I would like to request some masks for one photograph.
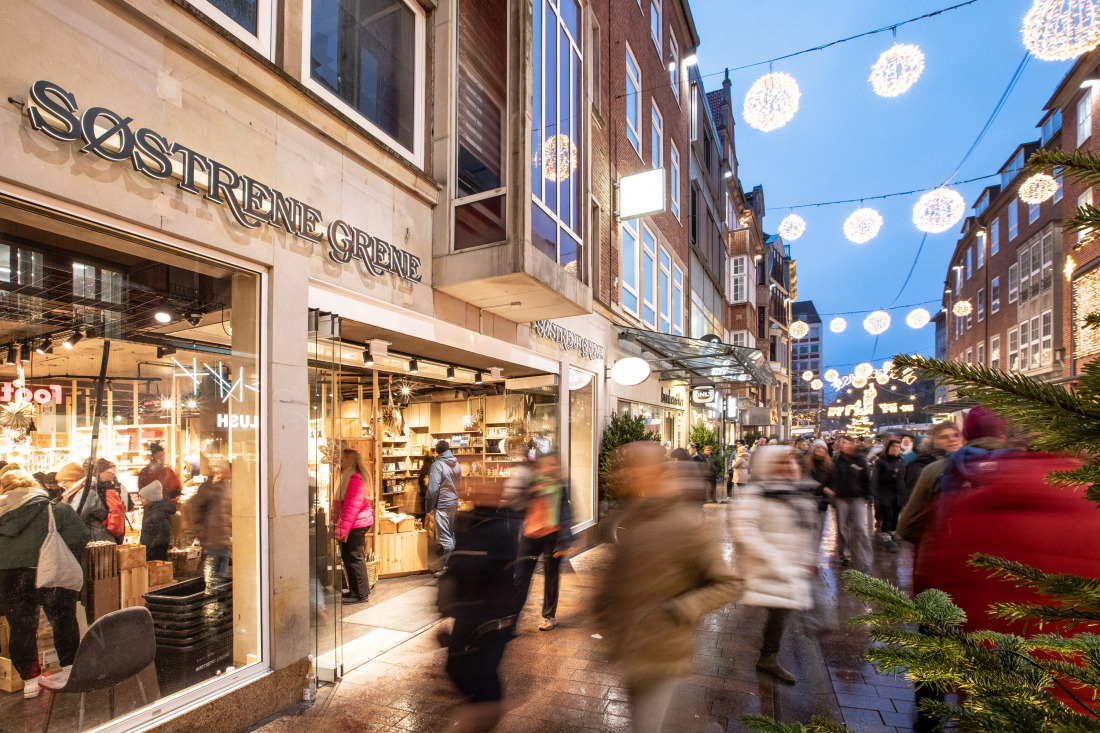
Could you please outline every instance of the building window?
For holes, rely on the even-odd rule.
[[[1040,204],[1036,203],[1028,204],[1028,225],[1032,224],[1039,218],[1040,210]]]
[[[978,289],[976,299],[977,321],[980,322],[984,319],[985,311],[985,289]]]
[[[1007,210],[1008,220],[1008,241],[1012,241],[1017,236],[1018,230],[1018,204],[1015,198],[1009,205]]]
[[[670,84],[675,98],[679,103],[680,95],[681,80],[680,57],[680,51],[675,37],[670,28],[669,41],[669,62]]]
[[[1018,336],[1016,329],[1011,329],[1008,333],[1008,372],[1015,372],[1019,371]]]
[[[1073,315],[1073,341],[1077,357],[1091,356],[1100,353],[1100,330],[1088,326],[1085,320],[1089,314],[1100,311],[1100,268],[1094,268],[1080,276],[1074,278],[1072,285],[1073,293],[1072,309]]]
[[[1040,343],[1041,339],[1040,332],[1040,316],[1036,316],[1031,319],[1030,344],[1031,357],[1030,362],[1032,369],[1044,366],[1041,358]]]
[[[670,198],[670,208],[675,217],[680,220],[680,157],[675,144],[670,142],[670,184],[669,188]]]
[[[1062,177],[1060,174],[1055,176],[1055,179],[1057,184],[1057,188],[1054,194],[1053,199],[1054,203],[1061,201],[1062,197],[1063,190],[1062,183]]]
[[[980,366],[984,365],[985,361],[984,356],[984,351],[985,347],[984,344],[978,344],[976,347],[976,364]]]
[[[748,333],[745,331],[736,331],[731,333],[731,345],[744,347],[748,345]]]
[[[1092,97],[1091,88],[1085,88],[1082,98],[1078,101],[1076,110],[1077,132],[1077,146],[1079,147],[1091,136],[1092,118]]]
[[[1020,302],[1026,302],[1049,289],[1053,283],[1053,264],[1052,260],[1053,238],[1052,232],[1048,230],[1042,237],[1033,237],[1031,246],[1024,246],[1019,252],[1019,296]]]
[[[965,279],[969,280],[972,274],[973,252],[973,247],[966,249],[965,256]]]
[[[416,5],[405,0],[312,0],[310,14],[309,78],[330,97],[366,120],[368,130],[404,153],[419,165],[423,158],[423,134],[425,57],[424,16]]]
[[[1023,150],[1018,150],[1010,162],[1001,174],[1001,186],[1002,190],[1007,190],[1009,185],[1019,172],[1023,169],[1024,163]]]
[[[652,0],[651,4],[650,21],[651,37],[659,55],[662,49],[661,47],[662,25],[662,0]]]
[[[965,328],[970,329],[973,324],[973,320],[974,310],[972,309],[965,317]]]
[[[989,364],[990,368],[996,370],[1000,369],[1000,336],[997,335],[990,338],[990,351],[989,356],[990,360]]]
[[[626,82],[625,99],[627,134],[627,138],[636,151],[641,155],[641,73],[629,45],[626,49]]]
[[[990,227],[990,256],[997,254],[999,250],[999,217],[992,220]]]
[[[990,310],[991,314],[999,312],[1000,302],[999,281],[999,277],[996,277],[991,280],[990,287]]]
[[[656,316],[657,300],[655,296],[656,260],[656,239],[647,226],[643,224],[642,231],[642,264],[641,268],[642,286],[642,319],[644,323],[655,329],[657,328]]]
[[[984,266],[985,258],[985,241],[986,237],[984,232],[979,232],[975,245],[976,253],[976,269],[980,269]]]
[[[635,316],[639,316],[639,308],[638,279],[637,272],[639,256],[638,235],[638,219],[633,219],[622,220],[620,229],[621,241],[621,260],[622,300],[623,309]]]
[[[1008,284],[1008,302],[1013,303],[1017,302],[1018,290],[1018,269],[1015,263],[1009,267]]]
[[[659,329],[661,333],[670,334],[671,330],[672,311],[671,304],[672,293],[671,284],[671,257],[665,249],[661,248],[659,254],[658,286],[659,304]]]
[[[1044,365],[1052,365],[1052,311],[1048,310],[1041,315],[1041,330],[1040,357]]]
[[[747,298],[747,256],[735,256],[730,259],[731,277],[731,302],[736,303],[744,302]]]
[[[1051,115],[1044,121],[1041,127],[1041,145],[1044,145],[1051,140],[1053,136],[1061,127],[1061,108],[1055,108]]]
[[[973,365],[973,353],[972,349],[967,349],[965,353],[965,361],[967,365]]]
[[[683,272],[679,267],[674,265],[673,270],[672,302],[673,310],[673,321],[672,326],[674,335],[682,336],[684,332],[683,321],[683,303],[684,293]]]
[[[267,58],[271,58],[271,44],[273,33],[272,18],[273,0],[192,0],[195,7],[227,29],[228,31]]]
[[[598,112],[602,115],[603,90],[602,85],[602,53],[601,44],[602,36],[600,26],[593,14],[592,25],[591,52],[589,56],[592,84],[592,98]]]
[[[651,163],[653,168],[657,169],[662,167],[663,149],[663,125],[662,116],[655,102],[653,102],[651,112]]]
[[[1090,206],[1093,204],[1092,193],[1092,189],[1090,188],[1084,191],[1077,199],[1077,205],[1078,209]],[[1085,229],[1079,229],[1076,234],[1077,241],[1080,242],[1082,241],[1091,235],[1091,230]]]
[[[580,111],[583,73],[580,49],[580,9],[577,0],[562,0],[555,5],[546,0],[535,3],[532,54],[532,137],[533,149],[541,154],[541,161],[536,158],[532,173],[531,238],[533,246],[582,282],[587,276],[584,266],[580,171],[584,170],[583,152],[585,147],[581,138],[582,118]]]

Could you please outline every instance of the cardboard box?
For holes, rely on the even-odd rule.
[[[110,612],[120,610],[120,579],[117,575],[111,578],[96,580],[87,580],[89,606],[86,610],[86,615],[89,625],[96,620]]]
[[[146,549],[144,545],[136,544],[125,544],[116,546],[117,558],[117,568],[120,572],[140,567],[144,569],[146,562]]]
[[[144,606],[144,595],[148,590],[148,568],[144,564],[140,567],[120,571],[120,599],[121,609],[135,606]]]
[[[23,682],[18,673],[14,668],[10,659],[4,657],[0,657],[0,691],[11,693],[14,692],[21,692],[23,688]]]
[[[173,563],[170,561],[150,561],[147,563],[148,573],[148,583],[149,587],[162,585],[173,582]]]
[[[0,657],[5,657],[9,656],[9,650],[10,646],[9,637],[10,633],[8,624],[5,617],[0,617]]]

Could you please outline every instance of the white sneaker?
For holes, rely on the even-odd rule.
[[[63,668],[57,673],[41,676],[38,678],[40,686],[46,689],[53,690],[57,690],[62,688],[66,685],[71,669],[71,665]]]
[[[24,699],[32,699],[37,697],[41,694],[40,681],[39,683],[40,677],[36,677],[24,681],[23,686]]]

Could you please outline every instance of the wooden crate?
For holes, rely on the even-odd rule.
[[[23,688],[23,682],[9,658],[0,657],[0,691],[9,692],[21,692]]]
[[[428,557],[427,542],[427,534],[425,530],[379,535],[377,552],[381,561],[380,577],[417,573],[427,570]]]
[[[150,561],[146,564],[148,571],[148,587],[164,585],[173,582],[173,563],[170,561]]]
[[[120,594],[121,608],[136,606],[144,606],[144,594],[148,592],[148,570],[144,564],[140,567],[122,571],[120,575]]]
[[[117,568],[120,572],[137,568],[144,568],[146,563],[146,546],[138,544],[124,544],[116,546],[117,558]]]

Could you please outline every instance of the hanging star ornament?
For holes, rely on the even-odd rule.
[[[843,226],[843,230],[846,238],[854,243],[861,244],[868,242],[877,235],[881,227],[883,220],[876,210],[869,208],[859,208],[848,217]]]
[[[778,230],[783,239],[787,241],[794,241],[803,235],[806,229],[806,222],[799,216],[793,213],[785,217],[781,223]]]
[[[1053,197],[1058,189],[1058,181],[1047,173],[1037,173],[1023,182],[1018,189],[1018,197],[1027,204],[1038,204],[1046,201]]]
[[[943,187],[924,194],[918,201],[913,210],[913,221],[919,230],[929,233],[941,233],[958,223],[962,218],[966,208],[965,202],[959,192]]]
[[[1097,47],[1100,43],[1100,2],[1096,0],[1035,0],[1025,17],[1022,30],[1024,46],[1040,60],[1057,61],[1073,59]]]
[[[916,45],[908,44],[895,44],[892,48],[884,52],[874,65],[869,79],[876,94],[885,97],[895,97],[907,91],[919,78],[924,68],[924,55]]]
[[[780,72],[771,72],[756,80],[744,99],[743,116],[746,122],[754,128],[765,132],[769,132],[784,126],[790,121],[798,110],[800,94],[797,83],[790,75]]]

